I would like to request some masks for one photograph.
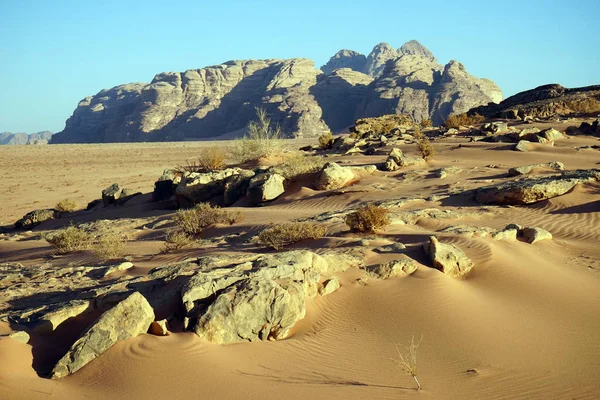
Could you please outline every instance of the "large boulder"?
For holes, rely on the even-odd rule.
[[[536,164],[531,164],[523,166],[511,168],[508,171],[508,175],[511,176],[525,175],[529,174],[534,171],[538,170],[542,170],[563,171],[565,167],[564,168],[564,164],[558,161],[554,161],[552,162]]]
[[[285,192],[284,181],[285,183],[285,178],[279,174],[273,173],[264,173],[252,177],[249,181],[247,193],[249,200],[252,204],[258,204],[273,200],[275,199]]]
[[[318,190],[330,190],[343,188],[351,183],[356,178],[351,168],[341,166],[334,162],[329,162],[324,165],[317,175],[315,183],[315,188]]]
[[[196,204],[209,201],[216,198],[222,200],[225,189],[226,179],[232,176],[241,174],[244,170],[237,168],[228,168],[223,170],[208,172],[186,172],[181,179],[175,190],[175,198],[178,206],[183,207],[190,207]]]
[[[233,175],[225,179],[224,183],[223,192],[223,202],[225,206],[230,206],[246,195],[247,193],[251,178],[255,176],[255,172],[248,170],[242,170],[239,174]]]
[[[167,170],[169,169],[163,171],[163,173],[155,183],[153,194],[153,201],[160,201],[165,200],[171,198],[175,194],[175,190],[181,178],[177,176],[173,170]]]
[[[103,313],[97,321],[93,323],[71,347],[65,355],[56,364],[51,374],[51,378],[61,378],[77,371],[113,346],[116,342],[134,337],[147,332],[150,325],[154,320],[155,316],[152,308],[144,296],[137,292],[134,292],[111,309]]]
[[[367,275],[373,277],[380,279],[387,279],[402,276],[407,276],[413,274],[418,268],[418,264],[415,260],[403,254],[400,259],[367,267],[366,270]]]
[[[30,229],[36,226],[45,221],[53,219],[59,214],[53,209],[38,209],[30,212],[26,214],[14,224],[16,228],[26,229]]]
[[[121,195],[122,189],[117,182],[102,190],[102,198],[104,206],[106,207],[110,205],[115,204]]]
[[[472,270],[474,266],[473,262],[469,259],[463,251],[454,245],[439,242],[437,238],[433,237],[430,237],[430,242],[425,244],[424,248],[426,252],[430,257],[434,267],[447,275],[455,278],[465,276]]]
[[[600,170],[582,170],[578,171],[565,172],[560,176],[554,176],[539,178],[526,179],[488,186],[477,189],[476,194],[476,200],[483,204],[497,204],[516,205],[531,204],[565,194],[578,184],[600,180]]]

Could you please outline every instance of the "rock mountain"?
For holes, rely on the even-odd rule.
[[[502,101],[502,92],[492,81],[472,77],[459,62],[452,61],[445,66],[439,64],[432,53],[416,41],[409,41],[397,50],[385,43],[378,44],[368,56],[349,50],[340,50],[319,71],[312,61],[304,58],[230,61],[219,65],[182,72],[159,73],[150,83],[131,83],[104,90],[82,100],[66,123],[65,129],[53,136],[52,143],[151,141],[198,139],[238,136],[242,134],[248,122],[255,118],[255,107],[263,107],[289,137],[308,137],[320,135],[324,132],[344,130],[358,118],[394,113],[408,113],[417,121],[428,119],[439,124],[450,114],[465,112],[474,107]]]
[[[15,145],[38,144],[45,144],[49,142],[53,134],[52,132],[48,131],[43,131],[39,132],[30,134],[24,133],[0,132],[0,145]]]

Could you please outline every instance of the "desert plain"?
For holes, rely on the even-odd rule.
[[[134,268],[91,279],[100,287],[146,276],[152,269],[206,256],[242,256],[306,250],[319,254],[350,254],[361,261],[356,265],[328,275],[339,279],[340,287],[329,294],[306,297],[306,313],[281,340],[214,344],[185,329],[178,317],[170,320],[168,337],[146,333],[120,341],[79,370],[59,379],[48,379],[49,372],[98,314],[73,316],[51,332],[39,333],[4,316],[40,300],[23,281],[2,271],[0,287],[0,381],[0,399],[257,399],[596,399],[600,397],[600,182],[592,180],[580,183],[562,195],[528,204],[483,204],[472,197],[477,188],[519,180],[561,175],[556,169],[539,168],[525,176],[508,176],[509,168],[559,161],[567,171],[600,169],[599,139],[593,136],[569,135],[551,144],[532,143],[529,152],[514,151],[512,143],[473,141],[462,133],[433,137],[434,156],[429,161],[391,171],[365,169],[348,185],[338,189],[315,190],[313,176],[286,184],[284,194],[255,208],[240,200],[226,210],[242,212],[244,218],[232,225],[219,224],[203,231],[191,246],[163,253],[165,234],[174,227],[175,209],[151,200],[154,183],[164,170],[192,161],[209,146],[220,146],[219,142],[136,143],[0,147],[0,223],[5,227],[0,237],[0,264],[53,270],[85,266],[91,270],[105,266],[89,249],[58,255],[44,237],[49,232],[72,225],[99,223],[126,236],[125,256]],[[275,251],[252,239],[269,225],[306,219],[327,226],[327,233],[319,239],[304,240]],[[457,279],[435,268],[422,247],[433,236],[460,249],[472,261],[473,270]],[[371,202],[389,208],[395,222],[372,233],[352,232],[339,214]],[[369,155],[311,151],[302,157],[319,157],[342,166],[382,165],[392,147],[400,148],[406,155],[418,157],[415,143],[407,139]],[[65,198],[77,201],[81,209],[22,231],[11,225],[30,210],[51,208]],[[113,183],[143,193],[122,205],[84,209]],[[419,266],[413,274],[382,279],[367,273],[370,267],[408,256]],[[418,377],[423,390],[416,390],[415,381],[396,364],[397,348],[418,339]],[[553,238],[530,243],[520,236],[511,240],[493,237],[510,223],[549,231]],[[566,129],[582,120],[512,123],[513,128]],[[290,154],[303,146],[316,144],[316,138],[285,142]],[[26,344],[7,336],[15,331],[28,331],[31,337]],[[50,290],[53,284],[46,281],[41,286]],[[266,160],[269,166],[282,160]]]

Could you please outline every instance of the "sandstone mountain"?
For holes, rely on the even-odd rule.
[[[24,133],[0,132],[0,145],[15,145],[38,144],[44,144],[49,142],[53,134],[52,132],[48,131],[43,131],[39,132],[30,134]]]
[[[250,120],[254,119],[256,106],[264,108],[275,123],[279,124],[286,135],[292,137],[314,137],[328,131],[340,131],[351,125],[356,118],[394,113],[408,113],[417,121],[426,118],[440,124],[449,114],[465,112],[473,107],[502,99],[501,91],[492,81],[475,78],[468,74],[462,65],[453,61],[445,67],[437,63],[432,53],[416,41],[410,41],[397,50],[385,43],[378,44],[368,56],[349,50],[342,50],[335,54],[321,70],[315,68],[313,62],[305,58],[233,61],[214,66],[182,72],[159,73],[149,84],[139,83],[120,85],[83,99],[67,122],[64,130],[53,137],[52,143],[91,142],[155,141],[221,138],[241,135]]]
[[[600,85],[569,89],[557,84],[549,84],[518,93],[497,104],[477,107],[468,112],[472,114],[476,113],[490,118],[494,117],[514,119],[523,119],[527,117],[540,118],[546,118],[558,115],[566,115],[574,113],[597,115],[600,111]]]

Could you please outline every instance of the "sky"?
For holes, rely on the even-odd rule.
[[[379,42],[386,42],[397,48],[407,41],[415,39],[431,50],[442,64],[454,59],[463,63],[470,74],[492,80],[503,90],[505,97],[546,83],[559,83],[568,88],[600,84],[600,0],[544,1],[540,0],[468,1],[375,1],[313,1],[211,1],[43,0],[0,0],[0,131],[33,132],[45,130],[60,131],[80,100],[103,89],[130,82],[149,82],[160,72],[196,69],[234,59],[256,59],[306,57],[314,60],[317,69],[342,47],[366,54]]]

